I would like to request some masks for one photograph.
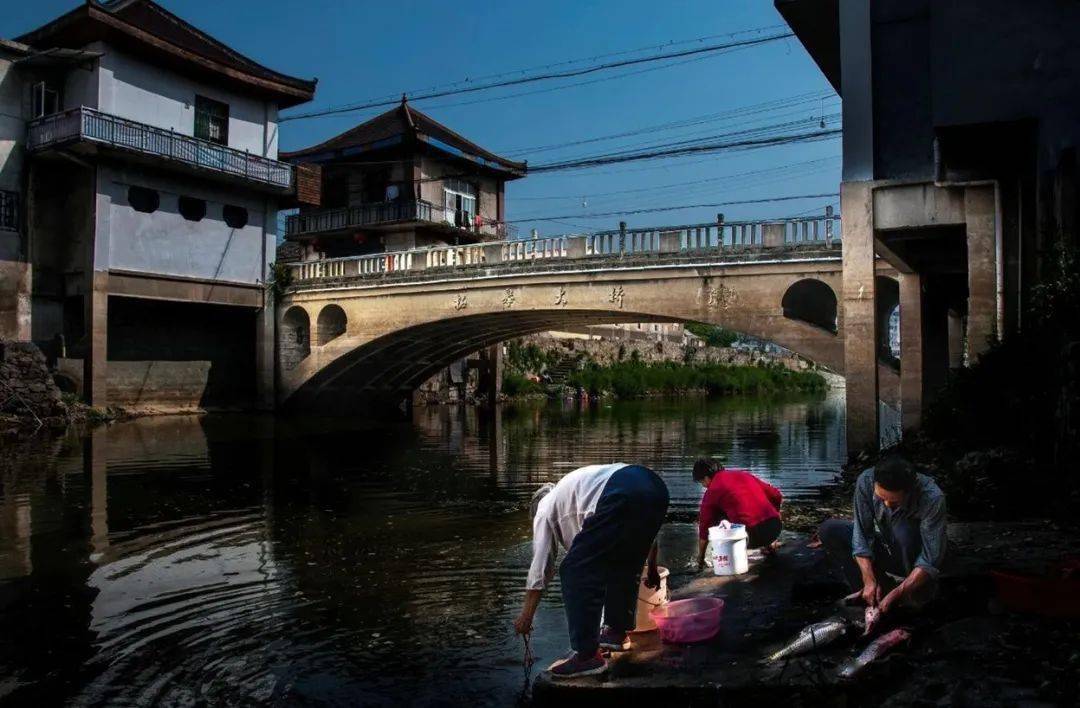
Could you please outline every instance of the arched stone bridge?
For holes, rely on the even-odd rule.
[[[292,283],[278,303],[278,397],[283,406],[343,410],[374,400],[399,403],[427,378],[454,361],[503,340],[547,330],[623,322],[706,322],[776,343],[838,373],[843,373],[843,324],[837,305],[841,284],[839,226],[829,219],[714,224],[430,249],[292,264]]]

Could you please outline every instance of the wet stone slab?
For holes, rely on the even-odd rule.
[[[1040,620],[1020,616],[990,617],[992,588],[986,574],[1013,557],[1034,571],[1076,549],[1077,529],[1063,529],[1041,522],[1010,524],[954,524],[949,527],[953,556],[943,576],[940,596],[929,611],[904,623],[912,629],[913,641],[870,666],[852,682],[838,678],[839,668],[866,646],[856,625],[848,636],[813,654],[767,664],[762,659],[791,640],[807,624],[838,616],[861,621],[862,608],[844,608],[838,600],[844,593],[821,550],[808,548],[808,535],[785,532],[781,550],[775,557],[753,560],[748,574],[724,578],[675,572],[670,580],[673,600],[706,595],[724,598],[726,605],[721,633],[711,641],[694,645],[664,645],[654,631],[634,636],[634,651],[614,656],[605,676],[557,682],[540,673],[533,687],[533,702],[539,706],[625,705],[626,701],[653,701],[660,705],[714,706],[767,705],[862,705],[900,696],[930,704],[952,705],[953,683],[978,674],[978,651],[989,651],[988,638],[1035,627]],[[1033,698],[1038,694],[1013,682],[998,689],[1001,694]],[[1014,542],[1021,539],[1028,553],[1020,554]]]

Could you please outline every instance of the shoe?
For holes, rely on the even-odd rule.
[[[626,632],[619,632],[604,624],[601,630],[599,637],[599,645],[601,649],[612,651],[627,651],[632,647]]]
[[[568,679],[600,674],[607,670],[607,663],[598,650],[591,657],[582,657],[576,652],[572,652],[566,657],[553,663],[548,669],[553,679]]]

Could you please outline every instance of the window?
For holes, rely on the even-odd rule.
[[[228,134],[229,108],[227,104],[200,96],[195,97],[195,121],[194,134],[196,138],[202,139],[224,145],[228,145]]]
[[[183,218],[189,221],[200,221],[205,217],[206,211],[206,204],[205,200],[184,196],[180,196],[178,202],[178,209]]]
[[[160,205],[159,193],[155,190],[137,186],[130,186],[128,190],[128,200],[133,209],[139,212],[146,213],[152,213],[158,209]]]
[[[231,228],[236,229],[242,228],[248,224],[248,212],[246,208],[232,205],[225,205],[223,208],[223,215],[225,223]]]
[[[60,94],[58,89],[50,85],[46,82],[42,81],[34,85],[32,90],[33,98],[33,117],[38,118],[58,112],[60,109]]]
[[[14,231],[18,230],[18,193],[7,191],[0,191],[0,230],[7,230]]]
[[[451,178],[444,180],[445,216],[447,222],[460,227],[469,228],[474,224],[477,211],[477,199],[475,186],[462,180]]]

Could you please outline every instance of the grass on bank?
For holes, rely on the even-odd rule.
[[[825,379],[819,373],[793,371],[778,365],[736,366],[709,363],[695,364],[682,364],[673,362],[647,363],[631,360],[608,365],[589,364],[569,377],[568,385],[582,389],[593,395],[613,394],[620,398],[632,398],[655,394],[675,394],[690,391],[703,391],[711,395],[750,394],[768,394],[799,391],[806,392],[823,391],[826,387]]]

